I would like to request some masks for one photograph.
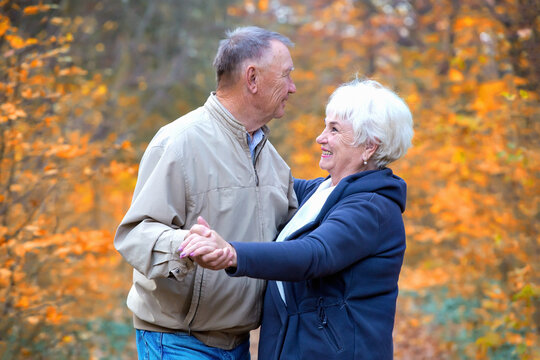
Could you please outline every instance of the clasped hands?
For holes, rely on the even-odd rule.
[[[201,266],[213,270],[220,270],[229,267],[236,267],[237,263],[235,248],[222,238],[218,233],[211,229],[210,226],[200,215],[197,220],[197,224],[193,225],[179,248],[180,257],[184,258],[188,256]]]

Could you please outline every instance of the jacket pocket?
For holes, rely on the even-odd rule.
[[[343,352],[343,343],[341,339],[336,331],[328,319],[325,308],[323,304],[323,298],[319,298],[317,312],[318,310],[318,318],[319,320],[318,329],[322,331],[327,339],[327,340],[337,353]]]
[[[247,277],[231,278],[223,271],[213,271],[199,267],[194,287],[192,304],[186,319],[192,331],[209,331],[218,330],[235,334],[242,334],[258,327],[260,320],[262,298],[264,289],[262,280],[253,279]]]

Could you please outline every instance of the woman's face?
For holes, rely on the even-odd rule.
[[[317,143],[321,145],[322,154],[319,165],[324,170],[328,171],[332,179],[333,186],[337,184],[340,180],[348,176],[358,172],[364,168],[362,155],[364,151],[364,146],[354,146],[354,132],[351,123],[341,120],[336,117],[327,117],[325,120],[325,127],[322,133],[316,139]]]

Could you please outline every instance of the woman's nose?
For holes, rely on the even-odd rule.
[[[323,131],[320,135],[316,137],[316,141],[317,143],[321,144],[325,142],[324,131]]]

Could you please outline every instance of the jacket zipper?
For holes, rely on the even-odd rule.
[[[343,348],[340,344],[337,336],[331,327],[328,321],[323,304],[324,299],[321,296],[318,301],[318,313],[320,324],[319,322],[318,328],[324,332],[327,337],[328,341],[333,345],[339,353]]]
[[[265,136],[260,144],[256,149],[255,156],[253,160],[253,167],[254,169],[256,186],[259,186],[259,180],[258,173],[256,167],[256,163],[259,155],[267,140],[267,139]]]

